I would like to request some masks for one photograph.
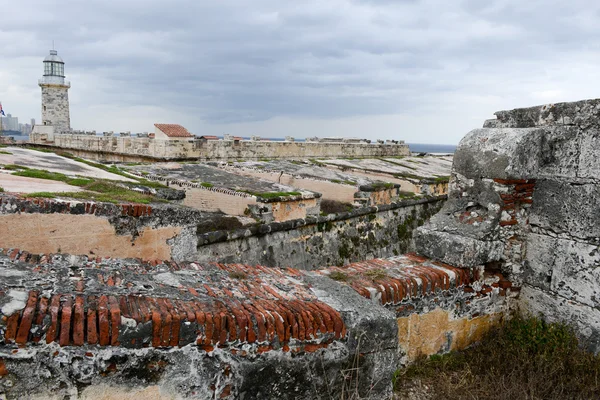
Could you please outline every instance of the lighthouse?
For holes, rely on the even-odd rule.
[[[48,134],[48,139],[52,139],[55,134],[71,133],[68,93],[71,84],[65,80],[64,67],[64,62],[58,55],[57,50],[50,50],[49,55],[43,60],[44,68],[44,73],[42,78],[38,82],[42,92],[42,111],[41,126],[37,125],[33,132]]]

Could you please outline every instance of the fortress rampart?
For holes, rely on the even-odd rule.
[[[35,134],[30,135],[30,142],[39,145],[46,145],[56,148],[80,151],[89,157],[112,161],[151,160],[184,160],[188,159],[201,160],[256,160],[265,158],[276,159],[363,157],[410,156],[409,146],[402,142],[385,144],[374,143],[311,142],[232,140],[205,140],[201,139],[183,140],[161,140],[144,137],[125,137],[72,134],[57,134],[50,141],[47,134]]]
[[[600,352],[599,271],[600,221],[598,210],[600,160],[600,99],[499,112],[498,117],[466,135],[455,156],[448,199],[439,212],[413,234],[417,253],[311,269],[252,266],[239,260],[229,263],[163,260],[146,262],[131,258],[31,253],[27,249],[3,248],[0,252],[0,384],[5,397],[76,398],[139,396],[194,398],[328,399],[343,394],[377,398],[390,397],[392,372],[415,358],[470,346],[515,308],[571,324],[592,351]],[[122,233],[135,236],[149,226],[176,226],[181,223],[176,210],[113,205],[94,209]],[[30,206],[11,199],[4,213],[10,217]],[[216,233],[215,244],[236,241],[235,234]],[[92,205],[76,206],[85,215],[92,213]],[[205,223],[198,212],[194,226]],[[189,251],[198,250],[193,240]],[[197,239],[198,232],[185,231]]]

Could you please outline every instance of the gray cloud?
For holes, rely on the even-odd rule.
[[[247,135],[281,136],[305,126],[307,136],[322,127],[328,134],[406,138],[411,141],[453,143],[497,110],[554,101],[593,97],[598,93],[597,71],[600,29],[597,25],[600,6],[586,1],[499,0],[489,3],[476,0],[455,1],[429,0],[392,1],[360,0],[309,0],[301,2],[226,0],[217,2],[182,0],[63,1],[58,8],[54,2],[28,0],[12,4],[10,9],[5,8],[0,32],[4,44],[0,74],[0,96],[3,104],[24,119],[39,114],[39,95],[36,83],[41,71],[41,61],[54,38],[71,82],[73,127],[102,130],[151,130],[153,122],[169,118],[199,133],[232,131]]]

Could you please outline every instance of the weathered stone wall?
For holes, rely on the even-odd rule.
[[[280,222],[307,217],[313,215],[318,215],[320,208],[320,198],[314,198],[310,199],[304,199],[288,201],[279,201],[266,204],[269,206],[275,222]]]
[[[177,260],[197,260],[203,262],[213,261],[227,263],[240,263],[312,269],[327,265],[342,265],[350,262],[381,257],[387,257],[402,254],[412,249],[412,231],[440,209],[446,197],[430,199],[406,200],[389,205],[359,209],[351,212],[289,221],[281,223],[262,224],[231,231],[218,231],[200,234],[194,237],[182,235],[173,241],[173,257]]]
[[[54,133],[70,132],[70,116],[68,94],[69,86],[45,84],[41,85],[42,95],[42,125],[50,125],[54,127]]]
[[[256,198],[253,196],[244,197],[236,196],[226,193],[198,188],[184,188],[186,196],[183,201],[184,205],[200,210],[207,211],[222,212],[229,215],[243,216],[249,205],[256,204]]]
[[[0,242],[2,246],[22,249],[34,253],[56,253],[67,252],[73,254],[106,257],[133,257],[145,260],[163,260],[171,258],[171,242],[176,237],[194,232],[196,224],[201,223],[220,217],[209,213],[202,213],[193,209],[172,207],[168,205],[115,204],[35,198],[22,198],[7,194],[0,193]]]
[[[293,187],[309,190],[322,194],[322,199],[334,200],[347,203],[352,204],[354,200],[354,194],[357,190],[356,186],[352,185],[330,182],[330,181],[296,177],[288,174],[282,174],[279,172],[262,172],[257,170],[237,168],[235,173],[245,176],[249,176],[283,184]]]
[[[255,160],[263,158],[290,159],[304,158],[405,156],[410,154],[408,145],[402,144],[317,143],[307,142],[233,141],[218,140],[204,141],[199,139],[191,140],[159,140],[147,138],[121,137],[106,137],[70,134],[54,136],[54,142],[46,142],[41,135],[31,134],[30,142],[37,144],[48,144],[60,148],[80,150],[95,153],[101,158],[105,155],[116,155],[123,160],[138,156],[152,158],[163,159],[228,160]]]
[[[600,100],[588,100],[574,103],[563,103],[496,113],[497,120],[486,121],[485,128],[472,131],[461,142],[455,155],[449,200],[440,213],[418,232],[416,243],[420,253],[458,266],[469,267],[484,265],[489,269],[500,270],[522,289],[520,300],[523,309],[542,314],[550,320],[558,320],[573,324],[592,350],[600,352],[600,276],[598,272],[600,264],[600,184]]]
[[[0,243],[6,247],[22,248],[34,253],[43,253],[98,254],[103,256],[140,258],[147,260],[160,260],[169,259],[171,255],[171,249],[167,241],[181,233],[181,227],[144,227],[139,230],[138,236],[134,237],[130,234],[124,235],[118,235],[114,226],[105,218],[100,218],[93,215],[33,214],[9,214],[0,216]]]
[[[169,263],[149,264],[134,260],[90,258],[67,255],[36,255],[16,250],[0,249],[0,388],[0,393],[8,399],[31,398],[132,398],[139,395],[157,398],[230,399],[328,399],[349,396],[356,398],[390,398],[393,372],[403,363],[422,355],[463,348],[497,320],[511,299],[509,290],[500,289],[498,277],[479,278],[476,270],[466,271],[411,255],[324,269],[314,272],[235,264]]]

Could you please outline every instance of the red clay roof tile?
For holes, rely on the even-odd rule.
[[[187,129],[180,125],[176,124],[162,124],[156,123],[155,126],[157,128],[169,137],[194,137]]]

